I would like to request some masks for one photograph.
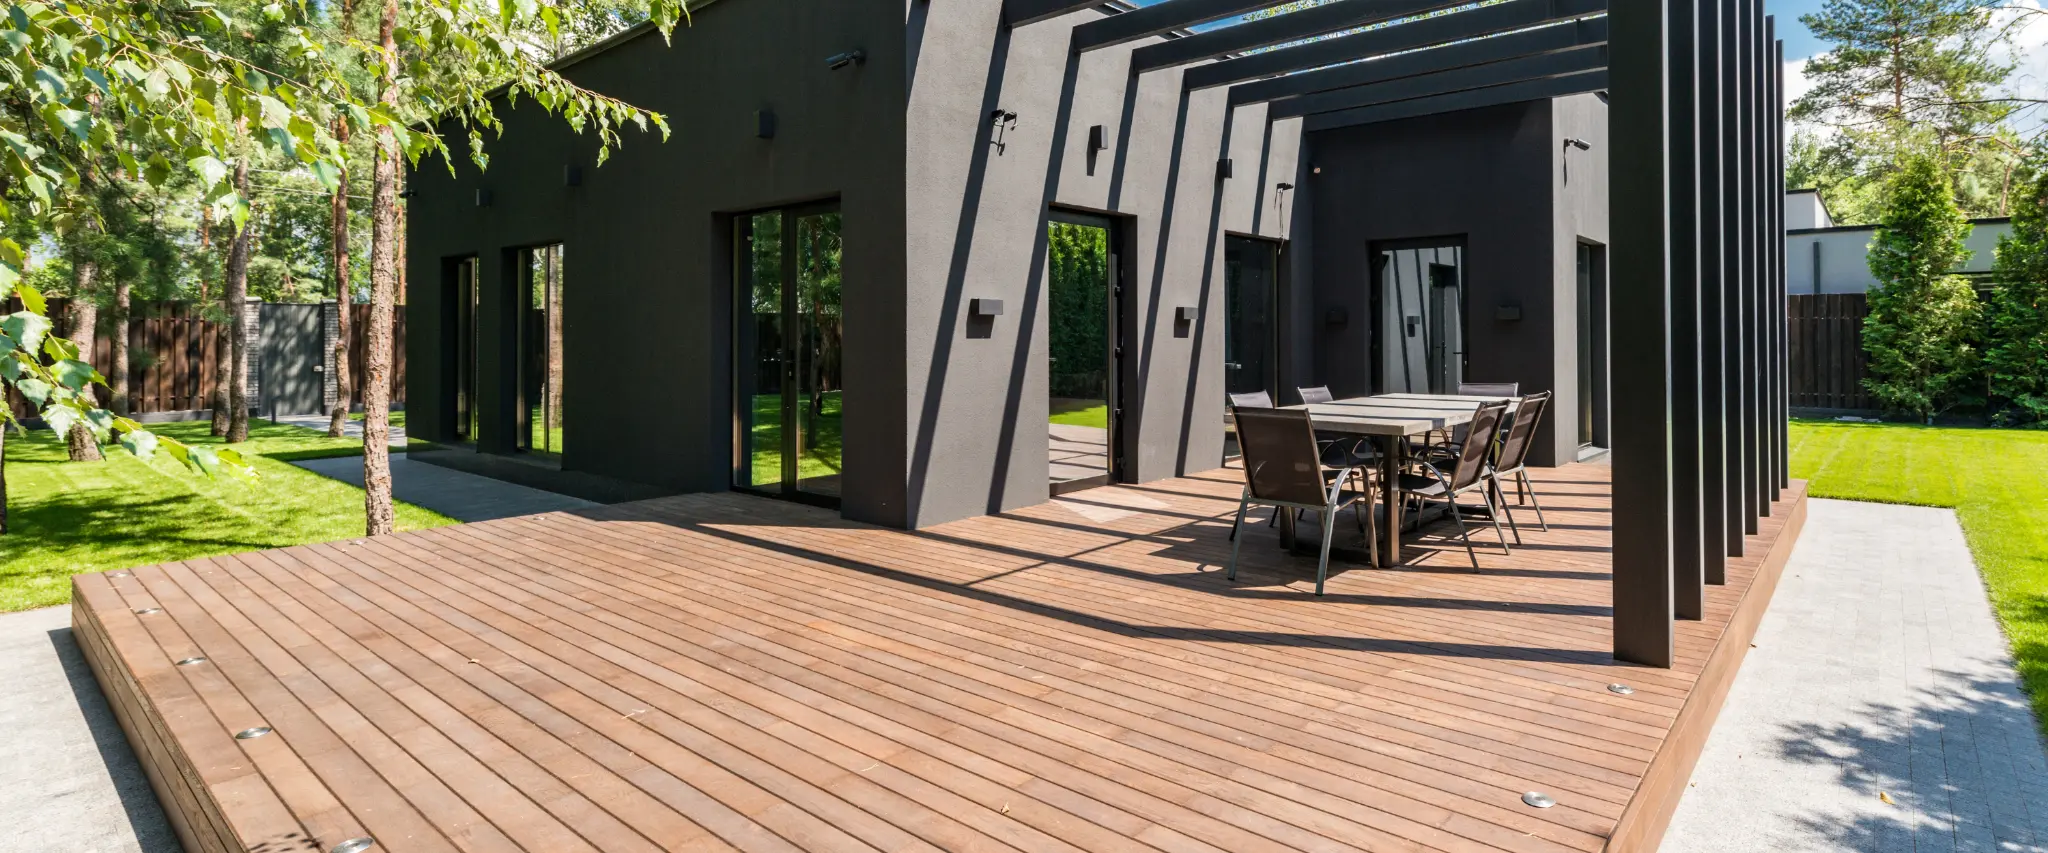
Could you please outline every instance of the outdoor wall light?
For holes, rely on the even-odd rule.
[[[1583,151],[1587,151],[1591,150],[1592,146],[1589,142],[1578,138],[1565,138],[1562,145]]]
[[[1089,127],[1087,150],[1091,154],[1107,149],[1105,126],[1097,124]]]
[[[755,133],[756,137],[762,139],[770,139],[775,138],[777,122],[773,110],[763,109],[755,111],[754,115]]]
[[[572,187],[580,186],[582,182],[582,173],[580,167],[572,165],[565,166],[564,173],[564,180],[565,186]]]
[[[828,70],[836,71],[851,65],[864,65],[866,57],[864,50],[855,49],[830,56],[827,60]]]
[[[1192,306],[1180,306],[1175,309],[1175,319],[1177,323],[1185,324],[1194,322],[1196,318],[1196,309]]]
[[[1276,185],[1276,189],[1280,191],[1290,191],[1295,188],[1294,184],[1286,182],[1281,182]]]
[[[1004,304],[1002,299],[982,298],[975,298],[970,301],[970,316],[979,319],[990,319],[1004,314]]]
[[[992,133],[991,144],[996,148],[998,156],[1002,155],[1006,149],[1005,135],[1008,130],[1015,129],[1018,117],[1017,113],[998,108],[990,112],[989,117],[992,127]]]
[[[488,207],[492,205],[493,201],[493,195],[491,190],[487,189],[477,189],[475,192],[475,203],[477,207]]]
[[[1503,304],[1496,307],[1496,320],[1509,322],[1520,321],[1522,317],[1522,308],[1518,305]]]
[[[1219,158],[1217,165],[1217,179],[1222,180],[1233,178],[1233,162],[1231,158]]]

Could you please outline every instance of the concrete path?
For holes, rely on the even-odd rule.
[[[1956,519],[1951,511],[1813,499],[1810,518],[1662,846],[1667,853],[1742,851],[2048,851],[2048,758]]]
[[[70,631],[70,608],[62,606],[0,616],[0,732],[0,840],[0,851],[62,851],[82,853],[137,851],[173,853],[181,848]]]
[[[592,502],[430,464],[413,461],[400,453],[391,457],[394,497],[465,522],[595,506]],[[293,464],[322,475],[360,486],[362,482],[362,461],[359,456],[298,461]]]
[[[331,423],[330,417],[326,415],[301,415],[280,417],[276,419],[277,423],[287,424],[325,432]],[[407,441],[404,427],[393,425],[390,429],[389,444],[396,447],[406,445]],[[360,439],[362,435],[362,421],[351,419],[344,422],[344,436]]]

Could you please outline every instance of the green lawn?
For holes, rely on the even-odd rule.
[[[805,435],[798,466],[800,480],[840,475],[843,464],[842,433],[842,392],[826,392],[820,402],[821,415],[813,418],[807,411],[799,414],[802,419],[814,421]],[[781,482],[781,394],[754,396],[754,414],[751,422],[754,484],[772,486]],[[799,406],[808,405],[807,398],[799,400]]]
[[[1812,496],[1954,508],[2011,644],[2024,686],[2032,698],[2037,720],[2048,721],[2048,431],[1930,427],[1902,424],[1852,424],[1823,421],[1795,421],[1790,431],[1791,475],[1809,480]]]
[[[1051,401],[1050,423],[1075,426],[1087,426],[1108,429],[1108,415],[1106,402],[1061,398],[1056,398]]]
[[[364,530],[362,490],[290,465],[275,456],[360,455],[359,441],[326,438],[324,432],[251,420],[251,440],[240,447],[261,475],[254,481],[224,474],[212,479],[188,471],[163,453],[148,463],[115,449],[103,463],[69,463],[62,441],[47,430],[6,436],[6,465],[11,533],[0,537],[0,613],[66,603],[72,574],[359,536]],[[206,421],[152,426],[152,430],[191,444],[215,443]],[[400,530],[452,524],[453,519],[407,504],[397,505]]]

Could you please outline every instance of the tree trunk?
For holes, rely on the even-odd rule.
[[[230,308],[229,334],[231,339],[228,399],[229,419],[226,441],[230,443],[246,442],[249,432],[249,413],[247,390],[249,376],[247,342],[249,337],[247,302],[248,271],[255,220],[253,210],[250,219],[234,230],[228,249],[223,290],[224,300]],[[249,168],[246,157],[237,162],[234,179],[237,192],[246,200],[249,196]]]
[[[92,360],[96,345],[97,305],[95,301],[96,281],[98,271],[97,262],[81,258],[74,262],[74,288],[69,304],[70,327],[69,334],[71,342],[79,348],[79,359],[88,362]],[[97,441],[89,427],[83,421],[71,425],[67,439],[70,460],[76,462],[97,462],[103,459]],[[89,387],[85,393],[89,395],[94,393]]]
[[[211,436],[224,437],[228,432],[228,387],[230,383],[229,355],[231,348],[228,323],[224,317],[232,315],[233,309],[223,300],[224,316],[222,322],[215,325],[215,372],[213,388],[208,403],[211,414]],[[210,207],[202,205],[199,241],[202,253],[211,247],[212,220]],[[208,303],[207,289],[210,283],[210,263],[202,263],[200,267],[201,305]]]
[[[366,533],[372,536],[393,533],[395,526],[389,455],[389,414],[394,304],[397,279],[398,204],[396,182],[401,156],[394,131],[381,125],[375,131],[371,206],[372,218],[370,310],[368,320],[363,387],[364,415],[363,430]],[[386,0],[378,34],[385,58],[381,71],[379,102],[389,108],[396,103],[397,54],[394,33],[398,9],[398,0]]]
[[[348,205],[349,174],[344,164],[338,186],[331,200],[331,220],[332,264],[338,317],[337,336],[333,349],[334,379],[336,398],[330,414],[329,437],[339,438],[343,436],[352,397],[350,388],[349,349],[351,338],[351,304]],[[348,125],[337,118],[334,134],[345,148],[348,137]]]
[[[0,426],[0,535],[8,534],[7,495],[7,487],[5,473],[5,442],[8,426]],[[7,405],[4,399],[0,399],[0,405]]]
[[[110,383],[112,400],[110,408],[115,414],[125,417],[129,415],[132,407],[131,397],[130,333],[131,283],[125,279],[115,282],[113,309],[115,313],[111,345]]]

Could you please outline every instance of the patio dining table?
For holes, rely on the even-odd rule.
[[[1314,428],[1319,432],[1370,438],[1378,447],[1381,463],[1379,504],[1385,508],[1378,543],[1361,543],[1364,547],[1334,542],[1332,550],[1369,558],[1371,549],[1377,544],[1383,558],[1377,564],[1387,566],[1400,564],[1401,509],[1396,489],[1400,472],[1405,465],[1409,438],[1470,423],[1480,404],[1507,401],[1512,412],[1517,402],[1515,398],[1471,395],[1394,393],[1285,407],[1308,411]],[[1281,543],[1292,550],[1297,544],[1293,512],[1282,512]]]

